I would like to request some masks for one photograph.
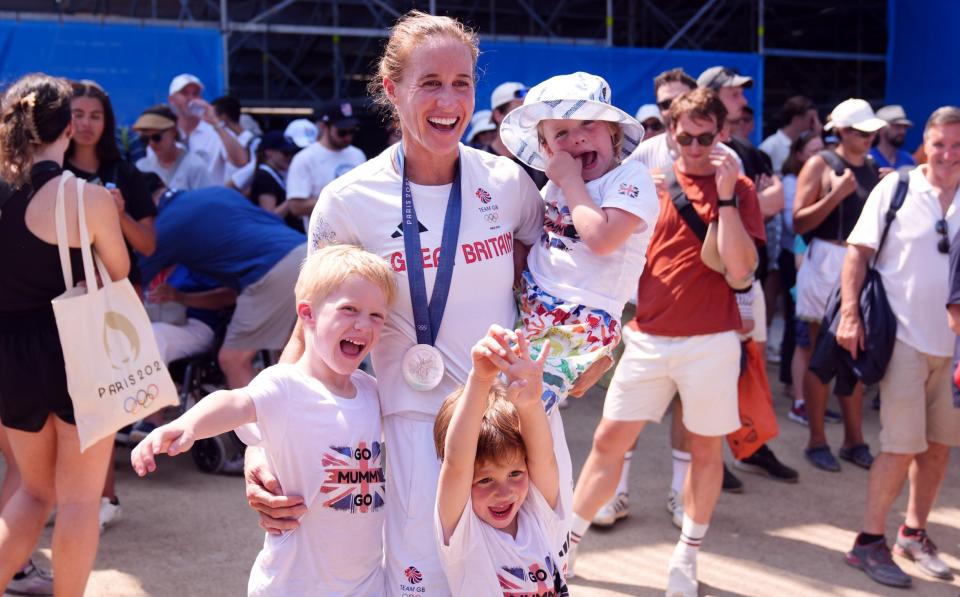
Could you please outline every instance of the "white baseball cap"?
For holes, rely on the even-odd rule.
[[[290,122],[284,130],[284,137],[302,149],[316,141],[318,133],[318,128],[315,123],[308,119],[297,119]]]
[[[523,99],[528,91],[528,87],[522,83],[518,82],[506,82],[497,86],[491,95],[491,111],[516,99]]]
[[[868,133],[875,132],[887,126],[887,122],[877,117],[867,101],[860,99],[850,98],[837,105],[830,114],[830,121],[824,126],[824,130],[831,130],[845,128],[851,128]]]
[[[656,104],[645,104],[641,106],[636,114],[636,120],[642,123],[651,118],[654,118],[663,123],[660,111]]]
[[[471,120],[471,126],[466,139],[468,143],[472,142],[477,134],[484,132],[492,131],[496,130],[496,126],[492,121],[492,114],[491,110],[480,110],[475,113]]]
[[[183,73],[173,78],[169,87],[168,95],[173,95],[181,90],[188,85],[194,84],[200,87],[201,91],[205,88],[200,79],[194,75],[187,73]]]
[[[542,120],[555,119],[598,120],[613,122],[621,127],[623,138],[620,159],[625,159],[634,151],[644,135],[643,126],[630,115],[610,104],[611,91],[608,83],[602,77],[582,72],[555,76],[531,88],[526,95],[523,105],[506,115],[500,126],[501,141],[518,159],[535,169],[545,170],[546,160],[542,154],[536,125]]]

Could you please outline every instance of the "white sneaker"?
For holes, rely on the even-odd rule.
[[[41,596],[53,596],[53,578],[51,574],[36,567],[32,560],[27,565],[14,576],[6,587],[5,592],[14,595]],[[18,574],[21,578],[16,578]]]
[[[683,516],[683,495],[673,490],[672,489],[668,495],[667,504],[667,510],[672,514],[672,522],[677,529],[682,528]]]
[[[122,509],[119,503],[115,504],[111,503],[110,498],[102,497],[99,515],[99,528],[101,534],[109,527],[114,525],[119,522],[122,516]]]
[[[696,568],[696,560],[686,561],[671,558],[668,570],[668,583],[666,591],[666,597],[698,597],[698,586]]]
[[[592,522],[593,525],[604,527],[609,527],[619,520],[629,515],[629,495],[625,492],[621,492],[603,506],[596,514]]]
[[[566,579],[571,579],[576,577],[574,566],[577,555],[578,545],[571,544],[569,552],[567,556],[567,560]]]

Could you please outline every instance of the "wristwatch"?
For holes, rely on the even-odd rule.
[[[726,207],[730,207],[737,208],[738,202],[736,196],[732,198],[728,199],[718,199],[717,204],[719,208]]]

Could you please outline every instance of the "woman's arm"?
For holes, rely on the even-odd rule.
[[[92,185],[84,185],[84,201],[88,228],[94,249],[106,268],[112,280],[118,281],[128,277],[130,266],[129,254],[124,242],[116,205],[112,196],[106,189]]]

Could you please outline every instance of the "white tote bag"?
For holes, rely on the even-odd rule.
[[[75,287],[69,254],[64,195],[64,185],[72,175],[64,170],[59,184],[55,212],[57,239],[66,292],[52,301],[64,358],[69,395],[72,401],[82,451],[96,442],[162,408],[179,404],[176,389],[161,357],[144,307],[128,279],[113,282],[100,259],[93,254],[86,222],[83,197],[84,180],[76,178],[79,232],[86,287]],[[96,282],[96,270],[100,273],[101,287]]]

